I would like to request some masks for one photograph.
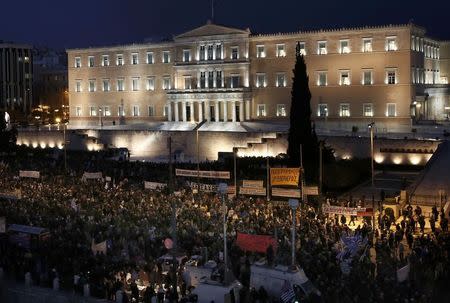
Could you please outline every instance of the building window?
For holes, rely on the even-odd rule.
[[[328,115],[328,109],[327,104],[318,104],[318,116],[321,117],[327,117]]]
[[[340,117],[350,117],[350,105],[347,103],[341,103],[340,106],[339,113]]]
[[[285,45],[286,44],[277,44],[276,47],[276,57],[284,57],[286,56]]]
[[[74,64],[75,68],[81,68],[81,57],[75,57],[75,61]]]
[[[147,90],[150,91],[154,91],[155,89],[155,77],[153,76],[149,77],[147,77]]]
[[[131,56],[131,64],[133,65],[137,65],[139,60],[138,59],[138,53],[132,53]]]
[[[327,42],[325,41],[318,41],[318,45],[317,54],[319,55],[323,55],[327,54]]]
[[[206,50],[205,45],[201,45],[199,51],[199,59],[200,61],[204,61],[205,59],[205,54]]]
[[[318,72],[317,85],[320,86],[327,86],[327,72]]]
[[[75,112],[75,116],[80,117],[82,114],[82,110],[81,106],[76,106]]]
[[[387,37],[386,40],[386,45],[385,47],[386,51],[396,51],[398,48],[397,43],[397,39],[394,35],[393,37]]]
[[[116,57],[116,62],[117,66],[121,66],[124,65],[123,55],[121,54],[117,54]]]
[[[208,45],[207,52],[207,60],[213,60],[213,58],[214,46],[212,45]]]
[[[94,56],[89,56],[88,59],[88,66],[90,67],[94,67]]]
[[[277,104],[277,114],[275,114],[279,117],[286,117],[286,105],[284,104]]]
[[[363,105],[363,116],[366,117],[373,117],[373,105],[370,103],[366,103],[364,104]]]
[[[192,87],[191,88],[192,84],[191,86],[192,81],[191,80],[191,76],[185,76],[184,79],[184,89],[191,89]]]
[[[81,80],[76,80],[75,91],[77,92],[81,92]]]
[[[265,117],[266,115],[266,108],[265,104],[258,104],[257,107],[257,116],[260,117]]]
[[[104,79],[103,82],[103,91],[105,92],[109,92],[110,90],[110,80],[108,79]]]
[[[132,91],[138,91],[139,89],[139,77],[136,77],[132,78]]]
[[[240,76],[238,75],[231,75],[231,88],[236,88],[240,87]]]
[[[153,52],[147,52],[146,57],[146,63],[149,64],[153,64],[154,62],[154,56]]]
[[[162,62],[165,63],[170,63],[170,52],[168,51],[163,51],[163,58]]]
[[[231,59],[234,60],[240,59],[239,58],[239,49],[236,45],[236,47],[232,47],[231,50]]]
[[[257,73],[256,76],[256,87],[258,88],[262,87],[266,87],[266,77],[265,73]]]
[[[351,84],[350,77],[350,72],[348,71],[340,71],[339,85],[349,85]]]
[[[363,73],[362,80],[362,84],[365,85],[372,85],[373,83],[373,79],[372,74],[373,76],[372,70],[364,70]]]
[[[286,87],[286,78],[285,73],[277,73],[276,76],[276,87]]]
[[[222,58],[222,44],[217,44],[216,47],[215,59],[217,60],[221,60]]]
[[[306,46],[305,42],[299,42],[299,46],[300,54],[302,55],[306,55]]]
[[[257,58],[265,58],[266,55],[265,50],[265,46],[263,45],[258,45],[256,46]]]
[[[206,72],[200,72],[200,88],[206,88]]]
[[[139,106],[135,105],[134,105],[132,109],[132,116],[134,117],[138,117],[139,115]]]
[[[190,50],[183,50],[183,62],[190,62],[191,59],[190,54]]]
[[[397,116],[396,109],[396,103],[387,103],[386,116],[389,117],[393,117]]]
[[[213,88],[214,84],[214,73],[213,71],[209,71],[208,74],[208,86],[209,88]]]
[[[155,116],[155,110],[153,105],[149,105],[151,106],[148,106],[148,116],[150,117]]]
[[[350,49],[349,40],[340,40],[340,46],[339,51],[341,54],[350,53]]]
[[[386,84],[396,84],[397,82],[396,74],[396,70],[392,69],[386,71]]]
[[[216,71],[216,86],[217,88],[221,88],[222,86],[222,71]]]
[[[170,77],[164,77],[163,80],[163,89],[165,90],[169,90],[171,88],[171,84]]]
[[[362,51],[363,52],[372,52],[372,38],[363,38]]]
[[[96,87],[95,83],[96,85],[95,81],[96,83],[95,79],[91,79],[90,81],[89,79],[89,92],[94,92],[96,91]]]
[[[121,104],[118,108],[118,116],[120,117],[124,117],[125,115],[124,106],[122,105]]]
[[[124,80],[122,77],[121,79],[117,79],[117,91],[124,91]]]
[[[109,66],[109,55],[102,55],[102,66]]]
[[[103,109],[103,116],[111,116],[110,107],[108,106],[104,106]]]
[[[97,116],[97,107],[95,106],[90,106],[90,116]]]

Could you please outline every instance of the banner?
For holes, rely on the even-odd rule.
[[[26,178],[24,177],[30,178],[34,178],[39,179],[40,177],[40,172],[38,171],[28,171],[20,170],[19,173],[19,177],[21,177]]]
[[[230,179],[230,172],[226,171],[201,171],[193,170],[177,169],[175,170],[176,176],[193,177],[205,178],[222,179]]]
[[[407,265],[397,270],[397,281],[399,282],[403,282],[407,280],[409,276],[410,268],[410,264],[408,263]]]
[[[266,188],[264,187],[240,187],[239,190],[239,194],[244,195],[251,195],[266,196]]]
[[[242,180],[242,187],[251,188],[261,188],[265,185],[263,185],[264,181],[260,180]]]
[[[351,216],[372,216],[373,214],[373,209],[371,208],[359,208],[343,207],[337,206],[323,205],[322,209],[324,213]]]
[[[166,183],[162,183],[154,182],[144,181],[144,187],[145,189],[149,189],[153,190],[165,188],[167,185]]]
[[[303,189],[305,195],[319,195],[319,191],[317,186],[304,186]]]
[[[301,198],[301,194],[300,189],[291,189],[279,188],[273,187],[272,190],[272,196],[282,197],[295,198]]]
[[[88,172],[84,172],[83,176],[82,177],[83,180],[90,179],[102,179],[102,172],[98,172],[92,173]]]
[[[17,200],[21,199],[21,190],[19,189],[14,191],[8,192],[4,192],[0,193],[0,198],[6,199],[9,200]]]
[[[271,185],[283,185],[298,186],[299,182],[300,168],[270,168],[270,175]]]
[[[218,186],[215,184],[208,184],[193,182],[187,182],[188,186],[194,191],[194,190],[198,190],[200,184],[200,190],[201,192],[216,193],[218,192]],[[227,189],[227,193],[230,194],[235,194],[235,187],[233,186],[228,186]]]
[[[274,252],[276,251],[277,247],[277,243],[275,238],[271,236],[267,235],[254,235],[250,234],[238,233],[237,236],[237,244],[240,249],[244,251],[250,251],[255,252],[266,253],[268,246],[272,245]]]
[[[6,218],[4,217],[0,217],[0,233],[5,233],[6,231]]]
[[[91,249],[93,254],[96,255],[98,253],[102,253],[106,255],[107,251],[107,242],[105,241],[95,244],[94,240],[92,240]]]

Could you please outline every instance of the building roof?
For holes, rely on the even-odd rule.
[[[247,30],[243,30],[225,26],[214,24],[210,22],[204,25],[174,37],[175,40],[180,39],[196,37],[205,36],[216,36],[225,35],[242,34],[249,35],[251,31]]]
[[[449,172],[450,164],[450,142],[445,141],[440,144],[435,152],[426,165],[423,171],[419,175],[416,180],[408,189],[411,202],[415,204],[433,205],[440,202],[441,195],[444,196],[450,193],[450,176]]]

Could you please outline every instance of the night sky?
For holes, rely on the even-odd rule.
[[[147,38],[157,41],[183,32],[206,23],[211,16],[211,0],[76,0],[2,0],[0,8],[0,40],[27,43],[39,46],[47,46],[55,48],[71,48],[141,42]],[[288,0],[284,1],[264,0],[215,0],[215,23],[236,27],[244,29],[249,27],[253,33],[289,32],[307,29],[407,23],[412,19],[414,23],[425,27],[430,36],[450,41],[450,27],[449,20],[450,0],[421,1],[375,0],[344,1],[330,0]]]

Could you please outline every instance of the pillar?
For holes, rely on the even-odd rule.
[[[187,121],[186,108],[186,101],[182,101],[182,114],[183,122],[186,122]]]
[[[190,121],[193,122],[195,121],[195,112],[194,101],[190,101]]]
[[[172,106],[172,102],[169,101],[167,104],[167,119],[168,121],[172,121],[172,112],[171,108]]]
[[[176,101],[174,102],[175,116],[175,122],[179,122],[179,109],[178,102]]]
[[[233,99],[232,104],[232,122],[236,122],[236,103]]]
[[[240,122],[243,122],[245,120],[244,117],[244,102],[245,101],[241,100],[239,102],[239,118]]]
[[[227,101],[223,101],[222,104],[223,102],[223,121],[226,122],[228,121],[228,117],[227,106],[228,108],[227,104],[228,105]]]
[[[205,107],[204,105],[205,109],[205,117],[208,123],[209,122],[211,121],[210,112],[210,102],[207,100],[204,101]]]
[[[220,121],[219,112],[219,105],[220,105],[218,100],[217,99],[215,106],[215,122],[219,122]]]
[[[250,120],[251,116],[251,102],[250,100],[246,100],[245,103],[246,107],[245,105],[245,116],[246,116],[245,120]]]
[[[203,117],[202,102],[204,101],[199,101],[198,104],[198,120],[199,122],[203,121]]]

